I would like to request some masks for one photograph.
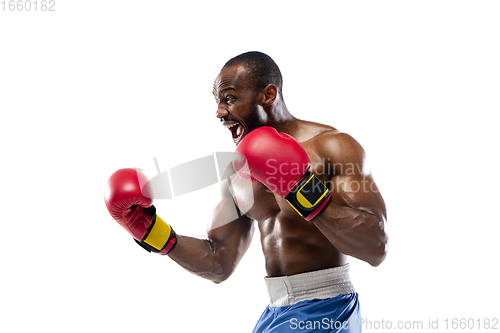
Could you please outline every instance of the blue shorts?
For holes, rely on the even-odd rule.
[[[271,333],[294,332],[300,333],[313,332],[343,332],[356,333],[361,332],[361,322],[359,302],[357,292],[326,299],[317,299],[302,301],[290,306],[276,307],[272,307],[268,306],[263,313],[255,327],[252,333]]]
[[[289,276],[270,278],[265,278],[270,298],[270,303],[261,316],[252,333],[313,332],[345,332],[356,333],[361,332],[361,321],[358,297],[350,281],[348,265],[328,269]]]

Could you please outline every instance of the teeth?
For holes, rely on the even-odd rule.
[[[243,133],[241,134],[236,138],[232,139],[235,141],[233,142],[238,142],[241,138],[243,135]]]
[[[222,125],[227,129],[229,129],[240,124],[236,123],[233,123],[235,124],[226,125]],[[234,138],[233,139],[234,142],[238,142],[242,137],[244,133],[242,132],[238,137]]]
[[[237,125],[236,122],[235,124],[227,125],[222,125],[227,129],[228,129],[232,127]]]

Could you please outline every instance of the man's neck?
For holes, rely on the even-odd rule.
[[[269,110],[266,110],[267,117],[266,122],[266,126],[270,126],[276,128],[279,132],[283,132],[288,134],[292,134],[296,128],[299,120],[291,115],[287,108],[285,104],[282,100],[276,100],[273,104]]]

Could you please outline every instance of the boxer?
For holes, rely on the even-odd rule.
[[[143,176],[131,176],[126,179],[111,176],[107,186],[106,203],[114,218],[147,250],[168,256],[188,271],[219,284],[231,276],[250,244],[255,228],[259,228],[267,275],[265,279],[271,302],[252,331],[273,333],[294,331],[307,332],[359,332],[359,299],[349,277],[348,256],[355,257],[374,266],[381,265],[387,253],[386,210],[384,201],[366,164],[365,151],[353,137],[330,126],[295,118],[288,110],[283,98],[281,73],[275,62],[267,55],[259,52],[247,52],[228,61],[214,81],[213,92],[217,105],[216,116],[227,130],[236,146],[236,157],[228,169],[229,178],[221,182],[221,199],[214,209],[206,239],[198,239],[176,234],[170,226],[157,215],[135,179]],[[316,95],[313,84],[304,84],[304,98],[322,98]],[[227,215],[237,207],[241,213],[235,220]],[[225,223],[229,217],[233,222]]]

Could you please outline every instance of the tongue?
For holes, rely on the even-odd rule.
[[[243,127],[240,125],[239,124],[236,131],[236,135],[237,137],[240,136],[243,132]]]

